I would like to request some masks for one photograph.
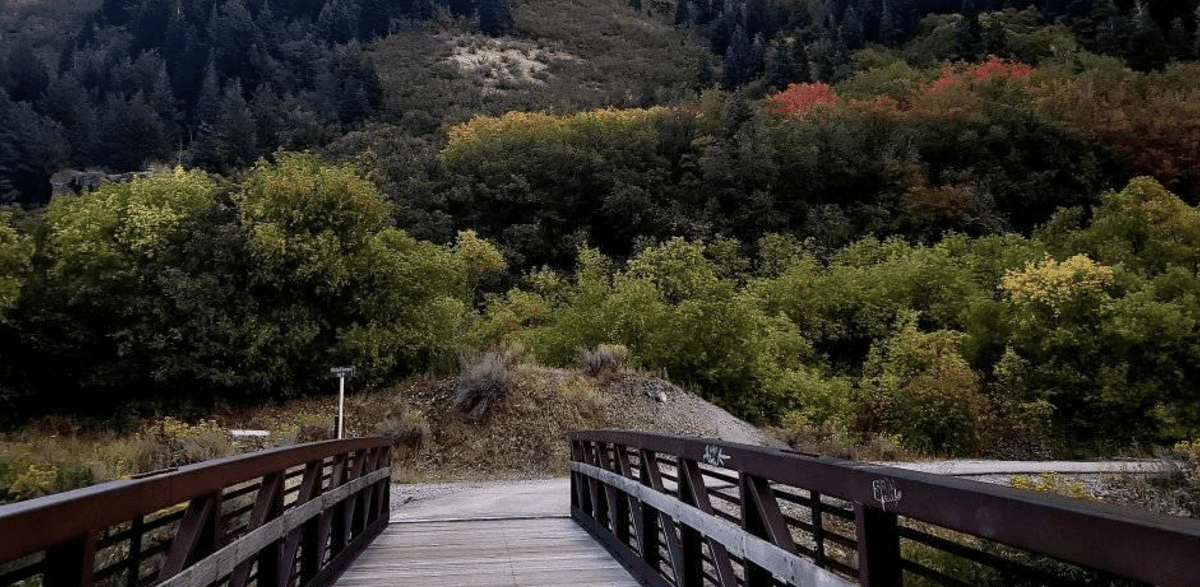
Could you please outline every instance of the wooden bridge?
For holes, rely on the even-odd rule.
[[[481,510],[484,498],[441,519],[391,516],[389,447],[385,439],[329,441],[218,460],[0,507],[0,587],[328,587],[389,587],[403,585],[648,585],[655,586],[864,585],[870,587],[909,585],[1119,585],[1200,586],[1200,522],[900,469],[702,439],[606,431],[574,434],[570,481],[560,484],[561,504],[534,516]]]

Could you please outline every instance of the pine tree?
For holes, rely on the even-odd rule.
[[[31,206],[45,204],[50,198],[49,178],[66,159],[65,144],[62,128],[59,124],[35,112],[28,102],[17,103],[11,100],[5,91],[0,88],[0,203],[14,203]]]
[[[0,79],[4,80],[4,88],[7,92],[9,99],[15,102],[30,102],[40,99],[50,84],[50,77],[45,65],[37,58],[33,51],[32,46],[26,38],[21,37],[4,61],[4,72],[0,74]]]
[[[459,18],[470,17],[475,12],[474,0],[447,0],[447,6],[452,15]]]
[[[729,88],[735,88],[746,82],[754,72],[754,55],[751,43],[744,29],[739,25],[735,30],[730,43],[724,55],[724,61],[722,75],[722,84]]]
[[[677,0],[676,5],[676,9],[674,17],[674,25],[677,27],[688,27],[692,25],[691,4],[691,0]]]
[[[160,67],[147,100],[148,105],[157,115],[163,123],[169,139],[172,144],[177,143],[179,138],[179,115],[174,95],[171,89],[171,81],[164,63]]]
[[[249,105],[251,114],[256,122],[256,139],[261,149],[266,150],[279,144],[281,132],[287,116],[283,101],[269,83],[264,83],[256,89]]]
[[[1138,1],[1135,5],[1131,17],[1133,31],[1129,41],[1127,57],[1127,61],[1132,68],[1142,71],[1148,71],[1160,69],[1165,66],[1169,57],[1165,34],[1151,16],[1149,8],[1145,2]]]
[[[854,7],[851,6],[846,9],[841,26],[839,28],[839,35],[842,45],[848,49],[853,50],[861,47],[865,40],[863,24]]]
[[[889,4],[889,0],[882,0],[879,28],[879,39],[881,43],[887,46],[894,46],[903,41],[903,32],[900,27],[894,10]]]
[[[214,63],[210,60],[205,70],[200,92],[193,113],[193,126],[197,128],[205,124],[214,124],[221,113],[221,93]]]
[[[1168,49],[1171,60],[1176,61],[1188,60],[1192,55],[1190,38],[1186,30],[1182,17],[1177,17],[1171,20],[1169,32],[1167,34],[1167,41]]]
[[[479,0],[479,13],[480,31],[489,36],[501,36],[507,34],[512,30],[514,25],[509,0]]]
[[[1200,58],[1200,5],[1198,5],[1193,14],[1193,21],[1197,24],[1194,33],[1192,46],[1193,54]]]
[[[1065,0],[1044,0],[1042,8],[1042,17],[1049,22],[1053,22],[1056,18],[1067,15],[1067,9]]]
[[[68,165],[83,166],[90,162],[93,156],[93,143],[97,134],[97,121],[96,114],[88,98],[87,90],[72,72],[68,71],[52,82],[39,108],[44,115],[61,124],[69,147]]]
[[[1129,42],[1130,32],[1130,26],[1128,21],[1118,8],[1114,0],[1105,0],[1095,9],[1093,18],[1096,22],[1097,28],[1094,46],[1094,51],[1100,54],[1118,56],[1124,55]]]
[[[222,98],[220,114],[214,123],[203,125],[199,136],[194,144],[194,164],[218,171],[225,171],[232,168],[249,164],[257,157],[257,126],[249,107],[242,96],[242,88],[239,79],[228,84]]]
[[[977,13],[963,15],[956,30],[956,41],[955,50],[957,58],[966,61],[978,61],[984,57],[982,49],[982,27]]]

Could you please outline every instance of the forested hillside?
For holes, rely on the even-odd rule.
[[[1200,347],[1200,174],[1200,77],[1197,2],[1048,2],[1014,6],[996,2],[532,0],[382,2],[271,0],[98,2],[7,2],[0,23],[0,197],[17,205],[0,210],[0,401],[13,420],[69,405],[86,412],[123,405],[150,412],[206,409],[216,401],[263,401],[315,392],[332,364],[355,364],[365,385],[384,385],[414,373],[454,371],[464,353],[504,346],[559,366],[602,344],[623,345],[636,366],[661,372],[745,417],[822,435],[893,435],[912,449],[1020,457],[1109,452],[1198,436]],[[146,178],[48,202],[48,176],[60,169],[159,170]]]

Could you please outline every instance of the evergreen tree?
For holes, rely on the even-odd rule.
[[[215,63],[216,70],[223,78],[236,77],[246,78],[250,76],[249,57],[253,46],[263,46],[263,36],[242,0],[227,0],[218,8],[215,4],[207,26],[207,33],[211,49],[211,58]]]
[[[678,27],[688,27],[692,25],[691,4],[691,0],[677,0],[676,5],[676,9],[674,17],[674,24]]]
[[[1198,5],[1193,14],[1193,22],[1197,23],[1194,33],[1192,46],[1193,54],[1200,58],[1200,5]]]
[[[62,125],[65,137],[69,145],[69,164],[73,166],[85,166],[93,160],[93,143],[97,135],[97,119],[95,111],[88,99],[87,91],[72,72],[67,72],[51,83],[39,108],[46,116]]]
[[[359,38],[365,41],[371,41],[388,34],[392,16],[390,4],[387,0],[361,0],[359,4],[360,8],[360,15]],[[469,16],[474,12],[473,0],[458,0],[469,7],[465,16]]]
[[[321,38],[334,43],[345,43],[355,38],[359,30],[359,5],[353,0],[330,0],[321,11],[317,21],[317,30]]]
[[[1041,13],[1043,18],[1049,22],[1053,22],[1056,18],[1067,15],[1067,9],[1065,0],[1044,0]]]
[[[1190,37],[1185,27],[1182,17],[1177,17],[1171,20],[1169,32],[1167,34],[1167,40],[1168,50],[1171,60],[1178,61],[1189,59],[1192,55]]]
[[[1165,35],[1151,15],[1147,3],[1138,1],[1135,5],[1131,17],[1133,30],[1128,45],[1127,61],[1132,68],[1142,71],[1148,71],[1160,69],[1165,66],[1169,56]]]
[[[210,61],[205,71],[201,88],[193,113],[193,125],[196,129],[205,124],[214,124],[221,113],[221,92],[214,63]]]
[[[194,164],[211,169],[223,171],[252,163],[257,156],[257,124],[248,105],[242,96],[242,88],[239,79],[228,84],[222,98],[220,113],[217,119],[211,124],[204,124],[198,137],[194,144]]]
[[[475,12],[474,0],[447,0],[447,6],[453,16],[461,18],[470,16]]]
[[[139,91],[126,101],[118,93],[110,93],[107,98],[101,125],[101,141],[106,155],[104,162],[111,170],[123,172],[143,169],[148,162],[168,160],[173,149],[172,141],[165,123],[147,102],[144,94]]]
[[[509,0],[480,0],[478,10],[479,14],[480,30],[485,34],[491,36],[499,36],[507,34],[512,30],[514,25]]]
[[[263,0],[262,7],[255,18],[255,22],[263,37],[264,42],[267,47],[275,47],[284,40],[284,23],[276,17],[271,7],[270,0]]]
[[[173,144],[177,144],[179,139],[179,115],[174,95],[171,89],[171,82],[164,63],[159,69],[150,93],[147,99],[148,106],[155,112],[163,124],[169,140]]]
[[[287,117],[287,113],[283,101],[269,83],[264,83],[257,88],[249,105],[251,114],[256,122],[256,139],[259,145],[264,147],[278,145],[280,141],[280,136]]]
[[[1103,0],[1093,13],[1093,20],[1096,24],[1096,33],[1093,50],[1098,53],[1108,55],[1121,56],[1125,54],[1131,32],[1128,21],[1118,8],[1114,0]]]
[[[0,203],[15,203],[32,206],[45,204],[50,198],[49,178],[66,159],[62,127],[57,123],[35,112],[28,102],[16,103],[9,98],[6,92],[0,89]]]
[[[50,77],[45,65],[35,56],[31,43],[22,35],[3,62],[4,71],[0,73],[0,80],[4,80],[4,88],[8,94],[9,99],[15,102],[30,102],[40,99],[50,84]]]
[[[904,35],[898,21],[895,11],[889,3],[889,0],[882,0],[880,15],[879,32],[879,39],[881,43],[887,46],[894,46],[900,43],[904,40]],[[897,0],[891,0],[893,4]]]
[[[853,50],[861,47],[865,40],[864,28],[862,22],[853,6],[846,8],[841,26],[839,28],[839,35],[842,45],[849,50]]]
[[[956,40],[955,51],[957,59],[968,61],[980,61],[984,56],[982,49],[982,28],[978,13],[963,14],[956,31]]]
[[[735,30],[730,43],[725,52],[721,82],[726,88],[735,88],[746,82],[754,72],[754,57],[752,47],[744,29],[739,25]]]

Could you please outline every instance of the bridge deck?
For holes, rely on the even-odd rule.
[[[392,513],[392,523],[338,580],[337,587],[398,587],[402,585],[520,587],[571,585],[575,587],[609,586],[634,587],[640,585],[611,555],[569,517],[569,491],[566,479],[549,482],[525,483],[484,488],[399,507]]]

